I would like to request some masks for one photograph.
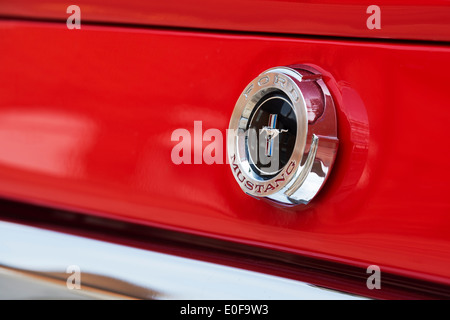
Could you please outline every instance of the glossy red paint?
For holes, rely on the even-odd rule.
[[[450,284],[450,203],[448,182],[450,171],[446,169],[450,156],[446,143],[449,138],[449,123],[447,79],[450,72],[450,48],[442,46],[406,45],[301,39],[83,26],[82,30],[68,31],[63,23],[50,24],[2,21],[0,27],[0,195],[6,197],[192,233],[364,267],[375,264],[392,273]],[[194,120],[203,120],[203,129],[218,128],[224,132],[237,99],[247,83],[263,70],[276,66],[296,63],[313,64],[327,75],[326,80],[337,105],[340,146],[333,172],[319,196],[306,207],[287,211],[244,195],[234,180],[228,165],[176,165],[171,162],[171,132],[178,128],[186,128],[192,132]]]
[[[243,0],[200,0],[188,1],[182,0],[166,1],[114,0],[79,0],[75,2],[81,9],[82,21],[87,22],[119,23],[144,25],[242,31],[349,37],[445,41],[450,41],[450,7],[447,0],[402,0],[394,2],[390,0],[379,0],[375,2],[362,2],[358,0],[332,0],[316,1],[294,0],[271,0],[265,1]],[[69,2],[58,0],[45,0],[41,1],[25,0],[16,0],[0,4],[0,16],[8,16],[57,20],[63,22],[70,16],[66,12]],[[367,8],[374,3],[381,8],[381,29],[368,30],[366,23],[368,18]]]

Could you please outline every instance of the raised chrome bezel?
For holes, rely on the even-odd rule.
[[[336,153],[338,142],[336,135],[336,118],[333,101],[329,92],[318,71],[308,66],[299,65],[294,68],[278,67],[270,69],[262,73],[247,86],[238,99],[230,121],[227,144],[229,160],[233,174],[243,191],[252,196],[265,198],[289,205],[309,202],[321,188],[327,177]],[[246,132],[252,113],[260,100],[270,93],[278,90],[283,93],[289,98],[294,110],[297,123],[297,130],[294,150],[288,162],[273,176],[268,178],[252,168],[247,157]],[[324,110],[317,121],[308,121],[311,112],[308,108],[306,99],[311,99],[310,84],[303,84],[310,81],[314,81],[320,89],[320,94],[313,90],[315,95],[319,95],[324,104]],[[304,91],[310,95],[305,98]],[[318,162],[318,169],[313,165]]]

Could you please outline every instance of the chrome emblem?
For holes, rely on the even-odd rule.
[[[229,161],[233,175],[244,192],[255,197],[267,199],[285,205],[307,204],[320,190],[328,177],[337,152],[338,145],[335,107],[330,93],[319,71],[305,64],[288,67],[276,67],[263,72],[247,86],[237,101],[230,121],[227,145]]]
[[[279,133],[288,132],[288,130],[287,129],[283,129],[279,130],[275,128],[277,115],[275,114],[271,114],[269,118],[269,126],[263,127],[261,131],[262,132],[266,134],[266,144],[265,155],[269,157],[272,156],[273,150],[273,140],[277,137]]]

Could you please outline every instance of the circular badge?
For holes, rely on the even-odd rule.
[[[243,91],[237,102],[230,121],[227,145],[229,161],[233,174],[243,191],[252,196],[266,198],[287,205],[302,204],[308,203],[320,189],[327,177],[336,154],[338,143],[336,132],[336,119],[333,100],[318,71],[308,66],[301,65],[292,67],[278,67],[267,70],[254,79]]]

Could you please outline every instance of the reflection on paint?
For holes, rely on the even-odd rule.
[[[91,120],[79,116],[56,111],[38,110],[1,110],[0,115],[0,165],[60,176],[80,175],[82,170],[80,166],[81,160],[89,149],[95,133],[95,126]]]

